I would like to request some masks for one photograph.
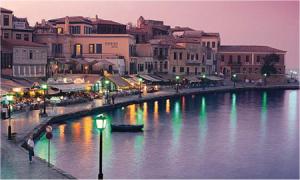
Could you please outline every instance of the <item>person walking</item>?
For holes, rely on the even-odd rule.
[[[27,143],[29,154],[29,160],[31,164],[32,162],[32,156],[34,156],[34,143],[32,135],[31,134],[27,142]]]

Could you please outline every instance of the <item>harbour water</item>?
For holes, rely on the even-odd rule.
[[[177,98],[131,105],[104,113],[112,124],[144,124],[145,131],[141,133],[112,133],[109,125],[105,130],[103,136],[103,168],[104,178],[236,178],[299,178],[299,90],[278,90],[274,91],[252,91],[229,93],[211,93],[203,95],[193,95]],[[94,121],[96,115],[71,120],[54,126],[51,144],[51,163],[78,178],[97,178],[99,165],[99,132]],[[43,136],[36,144],[36,154],[42,158],[47,159],[48,140]]]

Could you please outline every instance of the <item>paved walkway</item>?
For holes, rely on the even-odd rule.
[[[21,179],[19,178],[26,179],[60,179],[73,178],[67,175],[63,175],[62,171],[47,167],[47,163],[44,161],[34,157],[32,165],[29,163],[27,151],[24,150],[18,147],[14,143],[7,141],[8,140],[1,135],[1,179]]]
[[[51,107],[47,107],[47,112],[50,117],[44,118],[40,118],[38,110],[27,112],[15,114],[12,115],[11,124],[12,122],[12,132],[17,132],[17,136],[16,141],[7,141],[7,128],[9,120],[2,120],[1,123],[1,178],[29,178],[27,179],[34,178],[42,179],[57,178],[67,178],[58,171],[52,168],[48,168],[46,163],[38,158],[36,158],[33,164],[28,164],[28,156],[26,151],[20,148],[20,143],[26,135],[31,132],[34,128],[43,123],[47,122],[51,116],[80,111],[82,110],[86,110],[91,108],[92,102],[87,102],[89,103],[84,103],[66,106],[67,107],[55,107],[52,109]],[[180,93],[189,93],[220,90],[233,89],[232,85],[230,86],[212,87],[204,89],[200,88],[193,88],[180,90]],[[142,97],[143,100],[147,100],[156,97],[162,97],[171,95],[176,94],[175,90],[171,88],[154,93],[150,93]],[[135,96],[121,97],[115,99],[115,103],[132,101],[138,98],[136,94]],[[96,107],[102,106],[103,104],[101,99],[96,99],[95,102]]]

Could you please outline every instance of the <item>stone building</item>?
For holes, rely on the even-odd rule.
[[[143,15],[142,17],[141,15],[137,21],[137,23],[136,27],[129,27],[127,31],[127,32],[135,37],[137,45],[139,43],[144,43],[148,42],[152,39],[155,39],[161,37],[161,36],[170,35],[171,26],[166,25],[165,26],[163,21],[154,20],[150,20],[144,19]]]
[[[119,34],[124,32],[122,29],[122,25],[119,25],[119,33],[115,32],[113,33],[113,29],[103,31],[101,27],[97,26],[98,25],[105,22],[103,20],[86,18],[80,16],[68,17],[63,18],[53,19],[46,22],[44,19],[41,23],[37,23],[35,27],[34,38],[36,42],[47,44],[49,57],[51,59],[58,60],[62,62],[67,62],[71,60],[81,65],[81,72],[77,69],[71,68],[61,62],[61,66],[54,65],[53,68],[57,68],[66,69],[70,72],[75,73],[91,73],[93,63],[100,63],[101,65],[102,60],[109,60],[112,64],[109,69],[103,69],[114,73],[124,74],[127,73],[131,73],[129,68],[131,63],[133,63],[132,57],[135,57],[135,40],[133,36],[126,34]],[[123,60],[123,67],[120,67],[120,61]],[[115,64],[112,59],[116,60]],[[108,61],[103,61],[104,64]],[[112,34],[108,34],[110,31]]]
[[[264,63],[264,56],[271,54],[275,54],[279,55],[279,61],[275,64],[278,74],[285,74],[285,64],[284,62],[286,51],[281,50],[266,46],[229,46],[221,45],[218,50],[217,61],[218,59],[218,71],[226,76],[230,76],[233,74],[237,74],[245,76],[251,79],[257,79],[261,77],[260,71]]]
[[[32,36],[33,28],[29,26],[29,24],[27,20],[27,18],[19,18],[13,15],[13,11],[4,8],[0,8],[1,11],[0,16],[0,21],[1,26],[0,30],[1,38],[11,40],[22,40],[32,42]]]
[[[32,42],[29,42],[21,40],[11,40],[1,39],[1,74],[7,75],[15,77],[46,77],[47,54],[47,48],[45,45]]]

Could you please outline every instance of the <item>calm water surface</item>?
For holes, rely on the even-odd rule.
[[[112,123],[144,124],[146,130],[142,133],[110,133],[110,126],[104,131],[103,162],[104,178],[299,178],[299,91],[255,91],[198,95],[132,105],[106,113]],[[99,134],[92,116],[72,120],[62,124],[54,126],[54,135],[51,146],[51,160],[53,164],[78,178],[97,178],[98,171],[99,145]],[[36,154],[45,159],[47,158],[47,140],[43,136],[36,146]]]

